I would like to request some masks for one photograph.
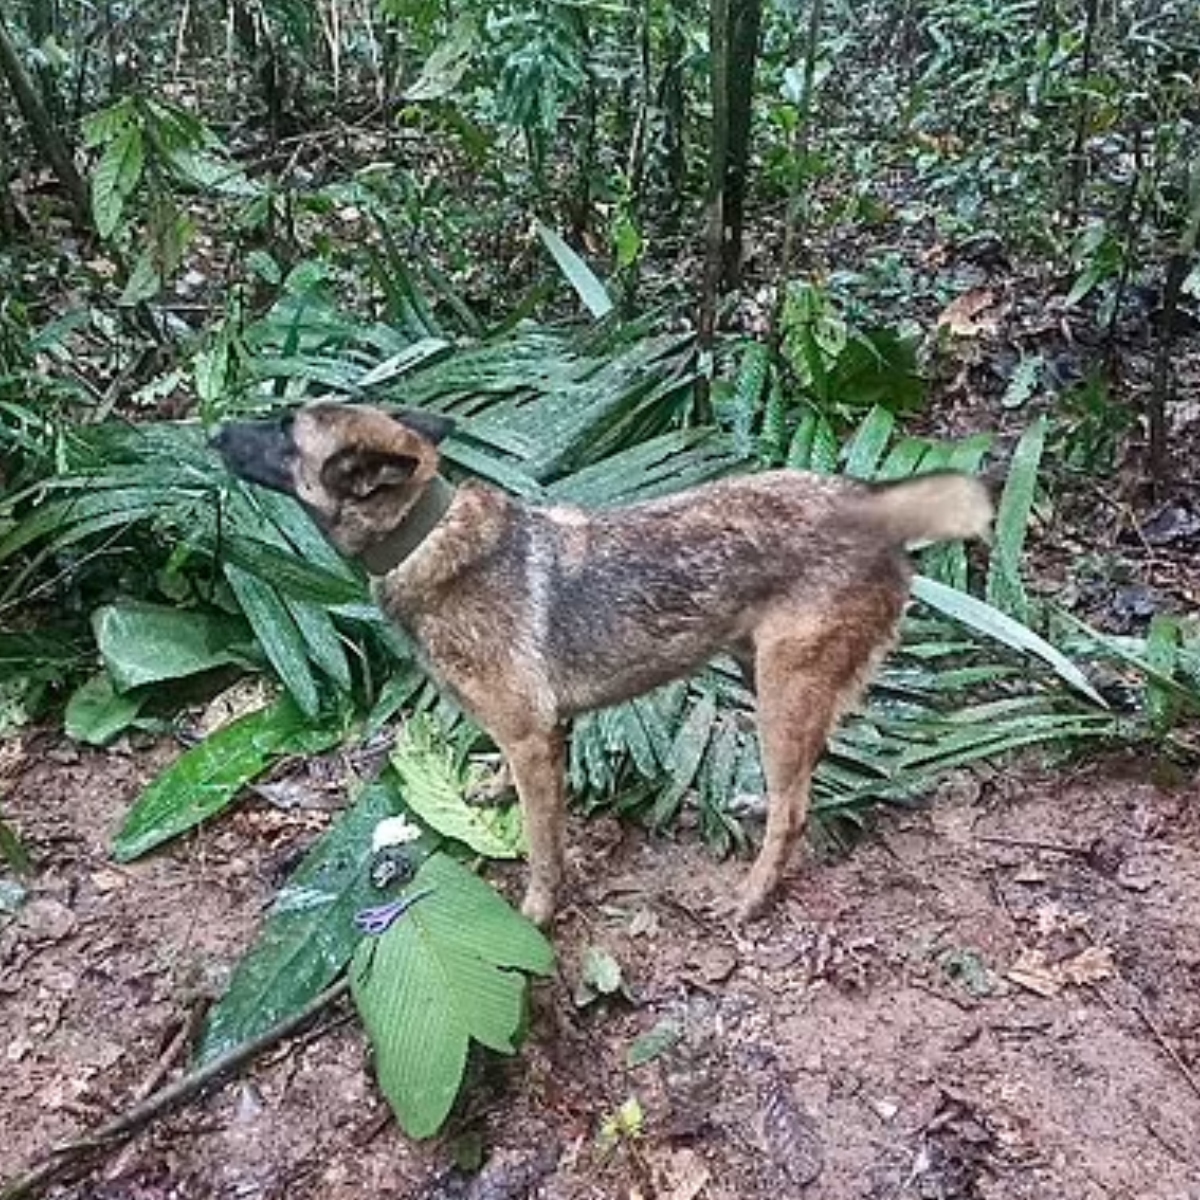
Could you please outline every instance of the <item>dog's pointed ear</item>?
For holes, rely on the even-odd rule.
[[[405,409],[391,410],[392,418],[411,431],[416,433],[435,446],[439,444],[453,431],[455,424],[453,419],[444,415],[423,410]]]
[[[330,494],[340,499],[364,499],[379,489],[401,485],[409,481],[419,464],[419,460],[412,456],[358,447],[347,447],[332,455],[321,467],[321,482]]]

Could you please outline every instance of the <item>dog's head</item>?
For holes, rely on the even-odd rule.
[[[356,554],[397,528],[439,468],[438,445],[451,430],[454,422],[436,414],[411,410],[386,411],[355,405],[319,401],[276,419],[224,424],[211,440],[231,472],[243,479],[297,497],[337,547],[347,554]]]

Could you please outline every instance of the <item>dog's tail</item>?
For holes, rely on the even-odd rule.
[[[975,476],[954,472],[938,472],[895,483],[869,485],[866,501],[868,518],[876,528],[882,528],[893,541],[912,546],[963,539],[989,539],[994,512],[990,490],[983,480]]]

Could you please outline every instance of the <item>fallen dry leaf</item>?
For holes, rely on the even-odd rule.
[[[665,1185],[660,1193],[664,1200],[696,1200],[706,1188],[711,1176],[708,1166],[694,1150],[683,1148],[672,1153],[662,1169]]]
[[[1009,980],[1043,997],[1055,997],[1065,986],[1081,986],[1109,978],[1115,973],[1112,951],[1106,947],[1092,946],[1071,957],[1052,963],[1047,962],[1045,950],[1029,949],[1022,952],[1007,973]]]
[[[964,293],[945,307],[939,315],[936,323],[939,328],[944,327],[956,336],[967,337],[994,331],[996,327],[996,318],[984,316],[995,300],[994,291],[980,287]]]
[[[1066,909],[1055,901],[1038,906],[1035,916],[1036,927],[1039,935],[1045,938],[1058,933],[1072,932],[1084,929],[1089,924],[1090,916],[1084,912]]]
[[[1090,946],[1076,955],[1057,965],[1067,983],[1079,986],[1097,982],[1111,977],[1116,973],[1112,949],[1108,947]]]

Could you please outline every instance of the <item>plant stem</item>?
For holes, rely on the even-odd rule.
[[[28,128],[31,140],[53,171],[67,195],[76,228],[83,229],[91,226],[87,188],[74,163],[71,148],[42,102],[11,37],[2,15],[0,15],[0,75],[6,79]]]

